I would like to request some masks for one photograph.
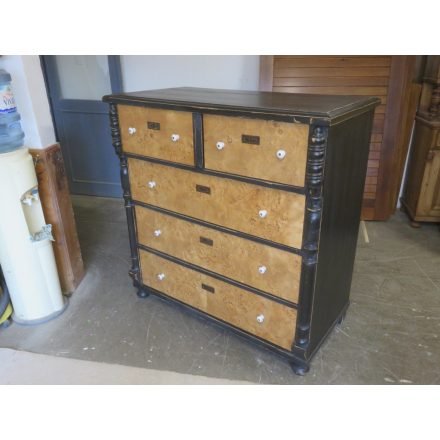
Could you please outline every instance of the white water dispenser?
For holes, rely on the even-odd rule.
[[[67,304],[62,295],[56,264],[52,247],[52,235],[51,226],[46,224],[38,192],[38,186],[33,159],[23,144],[24,135],[20,125],[20,116],[17,111],[10,86],[11,76],[6,72],[0,69],[0,262],[14,309],[13,320],[22,324],[34,324],[46,321],[62,313]]]

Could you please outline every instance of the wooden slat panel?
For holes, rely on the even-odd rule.
[[[370,143],[370,151],[380,151],[381,149],[381,143],[379,142],[372,142],[374,143]]]
[[[330,77],[326,78],[316,77],[298,77],[278,78],[274,78],[273,82],[273,86],[278,87],[309,87],[314,86],[318,87],[331,86],[355,86],[359,87],[366,86],[387,86],[389,81],[389,77],[363,77],[359,76],[357,77]]]
[[[373,193],[364,192],[363,197],[365,199],[376,199],[376,195],[377,194]]]
[[[365,183],[368,184],[372,184],[376,185],[377,183],[377,177],[375,176],[367,176],[366,179]]]
[[[368,168],[379,168],[379,160],[368,160]]]
[[[370,151],[369,156],[369,160],[379,160],[380,158],[380,152],[376,151]]]
[[[144,245],[235,280],[295,303],[298,303],[299,285],[301,270],[301,257],[295,254],[196,224],[148,209],[136,206],[137,231],[139,242]],[[263,275],[259,271],[260,266],[266,266],[266,271]],[[160,230],[160,236],[154,233]]]
[[[378,143],[382,142],[383,135],[381,134],[376,133],[376,134],[373,133],[371,137],[371,142]]]
[[[367,172],[367,176],[373,176],[377,177],[378,175],[378,168],[374,168],[368,167]]]
[[[387,87],[371,87],[367,86],[363,87],[337,86],[330,86],[326,87],[274,87],[274,90],[285,93],[322,94],[334,94],[347,95],[376,96],[381,97],[386,95],[387,91]]]
[[[286,78],[297,77],[349,77],[358,76],[363,77],[367,76],[380,77],[387,77],[390,73],[390,69],[386,67],[371,67],[349,68],[277,68],[277,62],[275,59],[274,72],[274,79],[277,78],[288,77]]]
[[[275,62],[278,68],[305,67],[340,67],[344,68],[353,67],[389,67],[391,63],[391,56],[275,56]]]
[[[284,348],[290,351],[294,339],[296,322],[296,310],[265,298],[251,293],[203,274],[179,265],[147,252],[140,250],[140,263],[143,283],[178,300],[235,326]],[[264,316],[263,322],[256,321],[259,314]],[[158,280],[158,274],[164,274],[163,280]],[[209,291],[205,288],[209,286]]]
[[[375,206],[375,200],[371,199],[368,199],[364,198],[363,201],[363,207],[367,207],[374,208]]]
[[[367,193],[375,193],[377,188],[377,185],[368,185],[366,184],[364,188],[364,192]]]

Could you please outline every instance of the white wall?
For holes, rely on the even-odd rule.
[[[53,144],[56,142],[53,124],[42,71],[40,63],[39,56],[31,56],[4,56],[0,57],[0,68],[4,69],[10,73],[12,77],[12,86],[18,110],[21,116],[21,122],[22,128],[25,133],[24,143],[27,148],[44,148]]]
[[[185,86],[218,88],[225,89],[258,90],[259,74],[259,56],[249,56],[239,55],[233,56],[201,55],[199,56],[121,56],[121,62],[124,92],[138,91],[143,90]]]

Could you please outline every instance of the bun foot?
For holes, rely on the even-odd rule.
[[[137,294],[138,297],[143,299],[148,297],[150,294],[149,292],[143,289],[138,289]]]
[[[413,228],[419,228],[421,227],[421,223],[416,221],[410,221],[410,226]]]
[[[302,364],[298,364],[292,361],[291,360],[290,365],[293,371],[296,375],[303,376],[308,372],[310,368],[308,365]]]

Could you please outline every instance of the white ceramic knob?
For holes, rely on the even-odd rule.
[[[128,133],[131,135],[135,134],[136,132],[136,128],[132,127],[129,127],[128,129]]]
[[[222,150],[225,146],[224,142],[219,141],[219,142],[216,143],[216,147],[218,150]]]
[[[154,235],[157,237],[159,237],[161,234],[162,233],[160,229],[158,229],[154,231]]]
[[[165,274],[163,273],[161,273],[157,275],[157,277],[159,281],[163,281],[165,278]]]
[[[258,323],[261,323],[259,324],[263,323],[265,318],[263,314],[259,314],[261,315],[258,315],[256,319]]]
[[[286,151],[281,149],[277,151],[276,155],[278,159],[283,160],[286,155]]]
[[[178,134],[172,134],[171,136],[171,140],[174,142],[176,142],[180,139],[180,135]]]
[[[154,181],[149,181],[148,183],[148,187],[151,189],[155,188],[156,186],[156,182]]]
[[[260,210],[259,213],[259,217],[262,218],[266,218],[268,213],[267,210]]]
[[[260,274],[264,274],[267,270],[267,267],[263,265],[261,266],[259,266],[258,270]]]

